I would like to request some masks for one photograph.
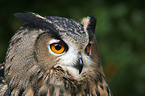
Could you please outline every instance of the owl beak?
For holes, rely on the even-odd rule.
[[[79,59],[76,65],[75,64],[75,69],[76,67],[79,71],[79,75],[82,71],[83,67],[83,64],[84,66],[82,58],[79,58]]]
[[[79,60],[80,64],[79,62],[79,75],[82,71],[83,67],[83,61],[81,57]]]

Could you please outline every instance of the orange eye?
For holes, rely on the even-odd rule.
[[[50,47],[53,52],[59,54],[63,53],[65,51],[65,47],[63,43],[53,43],[55,44],[51,44]]]
[[[89,44],[86,48],[86,54],[90,55],[89,54],[91,49],[91,46]]]

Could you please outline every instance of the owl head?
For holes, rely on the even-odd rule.
[[[88,74],[100,72],[102,75],[103,73],[99,55],[96,38],[94,33],[95,31],[96,21],[95,17],[91,16],[88,16],[82,19],[81,23],[78,22],[72,19],[69,19],[61,17],[51,16],[43,17],[37,14],[30,12],[27,13],[16,13],[15,16],[25,22],[18,30],[12,38],[9,47],[6,58],[5,71],[6,80],[9,84],[9,85],[12,89],[14,86],[18,86],[19,88],[27,86],[31,80],[31,77],[36,76],[36,74],[38,74],[40,70],[45,73],[46,72],[50,73],[49,72],[50,70],[59,66],[65,71],[69,72],[70,75],[71,73],[72,78],[78,79],[79,81],[84,74]]]

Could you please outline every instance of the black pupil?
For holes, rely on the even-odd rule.
[[[56,50],[60,50],[62,47],[62,45],[60,44],[56,44],[54,45]]]

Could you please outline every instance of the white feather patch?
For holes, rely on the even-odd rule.
[[[59,62],[60,64],[66,66],[71,66],[76,64],[78,57],[78,48],[74,45],[76,44],[70,43],[72,42],[65,41],[66,45],[67,43],[69,48],[68,51],[66,53],[59,57],[58,56]]]
[[[88,16],[89,17],[84,17],[81,22],[84,26],[85,31],[86,31],[88,26],[90,23],[90,17]]]

